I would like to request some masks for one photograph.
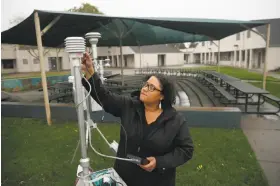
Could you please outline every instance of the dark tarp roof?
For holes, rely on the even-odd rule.
[[[43,45],[49,47],[62,47],[66,37],[77,36],[83,36],[89,32],[100,32],[102,36],[98,43],[98,46],[119,46],[119,40],[114,33],[117,33],[118,37],[122,33],[129,33],[122,40],[122,45],[125,46],[151,45],[155,44],[176,43],[211,40],[218,40],[238,32],[251,28],[266,24],[266,22],[250,21],[213,20],[209,19],[195,19],[173,18],[145,18],[123,17],[118,17],[84,13],[46,11],[35,10],[32,14],[22,22],[12,28],[1,33],[1,42],[9,44],[37,45],[36,38],[34,20],[34,13],[37,11],[40,18],[41,29],[45,28],[48,24],[58,16],[61,15],[61,17],[57,23],[47,32],[42,36]]]
[[[157,54],[166,53],[181,53],[181,51],[173,46],[165,45],[166,44],[163,44],[159,45],[152,45],[140,47],[142,48],[140,50],[139,47],[134,46],[130,47],[135,53],[159,53]]]
[[[270,37],[270,47],[280,47],[280,18],[273,18],[275,19],[271,19],[261,20],[264,21],[269,22],[271,26]],[[267,32],[266,34],[266,28],[265,26],[261,26],[256,28],[259,32],[266,36]]]

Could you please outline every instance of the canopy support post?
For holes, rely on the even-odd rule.
[[[218,40],[218,54],[217,58],[218,56],[217,60],[218,72],[220,72],[220,40]]]
[[[34,14],[34,18],[36,34],[37,43],[39,56],[41,73],[42,84],[44,96],[44,101],[45,105],[46,115],[48,125],[50,125],[52,124],[51,119],[51,113],[50,109],[48,93],[46,77],[45,70],[45,66],[43,54],[43,50],[41,34],[40,21],[39,17],[38,12],[35,12]]]
[[[57,22],[58,22],[61,17],[61,15],[58,16],[47,25],[41,32],[41,36],[42,36]]]
[[[140,70],[142,67],[142,59],[141,46],[139,44],[139,48],[140,60]]]
[[[263,75],[263,89],[266,89],[266,84],[267,70],[268,54],[268,50],[270,43],[270,24],[267,24],[266,27],[266,43],[265,58],[264,62]]]
[[[253,32],[263,38],[263,39],[266,43],[265,56],[263,72],[263,89],[266,89],[266,84],[267,70],[268,50],[270,43],[270,24],[267,24],[266,27],[266,36],[257,31],[253,30],[253,29],[248,27],[245,25],[241,24],[241,26],[242,26]]]
[[[124,82],[123,69],[123,58],[122,45],[122,38],[120,38],[119,42],[120,40],[120,54],[121,60],[120,58],[121,66],[121,70],[122,80],[121,78],[122,82],[122,86],[124,86]]]

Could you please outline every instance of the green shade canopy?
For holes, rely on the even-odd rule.
[[[99,28],[92,31],[101,33],[101,38],[98,43],[99,46],[119,46],[121,41],[123,46],[134,46],[153,45],[157,44],[178,43],[194,41],[201,41],[210,40],[207,36],[190,34],[179,31],[169,29],[139,22],[133,20],[129,20],[113,19],[108,25],[103,25]]]
[[[42,30],[56,18],[61,15],[59,20],[42,36],[43,45],[47,47],[63,47],[64,40],[66,37],[77,36],[83,36],[89,32],[100,32],[102,37],[98,42],[98,46],[120,46],[120,41],[122,41],[122,46],[138,46],[160,44],[189,42],[221,39],[228,36],[241,31],[266,24],[266,22],[248,21],[211,20],[209,19],[194,19],[172,18],[145,18],[123,17],[119,17],[82,13],[45,11],[35,10],[32,14],[22,22],[12,28],[1,33],[1,42],[9,44],[37,45],[34,22],[34,13],[38,12],[40,19],[41,28]]]

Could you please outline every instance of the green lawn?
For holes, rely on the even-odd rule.
[[[78,150],[73,164],[70,164],[79,136],[77,125],[72,123],[60,123],[56,122],[50,128],[44,121],[32,119],[2,118],[2,136],[2,186],[32,185],[49,186],[68,186],[74,184],[76,171],[80,156],[80,150]],[[185,186],[189,185],[202,186],[231,186],[235,185],[242,186],[268,186],[267,181],[248,143],[246,138],[241,130],[234,130],[202,128],[192,128],[191,132],[195,145],[195,150],[193,159],[185,165],[178,168],[177,186]],[[91,161],[91,167],[96,170],[112,167],[113,161],[96,156],[90,149],[89,154]],[[99,127],[110,141],[118,139],[119,126],[114,124],[104,124]],[[100,151],[106,154],[111,154],[107,146],[95,132],[93,144]]]
[[[220,69],[220,73],[226,74],[243,80],[251,80],[262,81],[263,77],[262,74],[255,72],[248,71],[247,69],[231,67],[221,66]],[[218,68],[215,66],[204,66],[206,67],[191,68],[189,69],[194,69],[199,70],[197,69],[206,70],[216,70],[216,72]],[[280,80],[269,76],[267,76],[267,81],[279,81],[280,83]]]
[[[280,82],[267,82],[266,85],[266,89],[272,94],[280,98]],[[250,83],[257,87],[262,88],[263,84],[259,82],[252,82]]]
[[[221,68],[220,66],[220,73],[226,74],[243,80],[252,80],[261,81],[261,82],[251,82],[251,84],[260,88],[262,88],[262,79],[262,74],[261,74],[254,72],[249,72],[248,70],[239,68],[230,67],[226,67],[222,66]],[[272,94],[278,97],[280,97],[280,80],[269,76],[267,78],[266,89]],[[200,67],[196,69],[214,70],[217,70],[217,67],[209,66],[210,67],[205,66],[207,67]]]
[[[3,74],[2,72],[2,79],[17,79],[28,78],[41,77],[41,72],[32,72],[28,73],[21,73],[7,74]],[[46,72],[46,76],[56,76],[69,75],[70,73],[70,71],[65,71],[57,72],[53,71],[55,72]]]

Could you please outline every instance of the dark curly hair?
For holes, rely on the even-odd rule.
[[[161,106],[163,109],[172,107],[173,104],[175,104],[176,98],[176,92],[174,84],[174,80],[173,82],[172,78],[166,76],[162,74],[150,74],[146,76],[145,75],[144,79],[143,79],[145,83],[150,77],[154,76],[159,80],[164,98],[161,102]]]

